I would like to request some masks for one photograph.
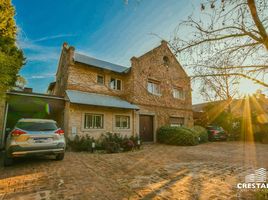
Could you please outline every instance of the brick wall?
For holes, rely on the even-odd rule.
[[[169,117],[184,117],[186,126],[193,126],[192,101],[190,79],[181,66],[168,47],[166,42],[162,42],[160,46],[152,50],[138,58],[132,58],[131,78],[127,79],[130,86],[128,93],[132,95],[126,95],[126,99],[131,102],[137,104],[141,108],[140,112],[144,114],[148,112],[156,114],[156,128],[169,123]],[[159,83],[161,90],[161,96],[150,94],[147,89],[148,80],[155,80]],[[174,87],[182,88],[185,94],[185,99],[174,99],[172,91]],[[163,60],[164,56],[169,59],[167,63]]]
[[[133,85],[133,90],[132,94],[128,99],[133,102],[137,104],[144,105],[149,105],[162,106],[175,108],[180,109],[187,109],[191,110],[192,103],[191,100],[191,92],[190,79],[187,75],[165,43],[161,43],[163,44],[158,47],[138,58],[132,58],[132,70],[131,68],[132,77],[131,81]],[[147,85],[148,79],[153,80],[159,81],[162,96],[158,96],[150,94],[147,90]],[[185,100],[181,100],[173,98],[172,91],[173,87],[178,87],[183,88],[185,95]],[[163,58],[165,55],[168,59],[168,65],[164,65]]]
[[[67,88],[68,79],[69,73],[69,69],[74,63],[73,64],[74,47],[67,47],[69,46],[65,43],[64,42],[63,46],[59,62],[56,77],[56,81],[52,94],[59,96],[63,96],[65,95],[65,91]]]
[[[136,120],[134,112],[136,111],[122,109],[108,108],[92,106],[79,105],[75,104],[68,104],[69,116],[67,126],[68,131],[67,129],[68,136],[72,137],[72,128],[76,127],[77,134],[81,136],[87,134],[93,137],[97,138],[103,133],[110,132],[114,132],[129,136],[137,134],[136,133],[135,120]],[[104,116],[104,128],[102,129],[84,129],[84,114],[86,113],[103,114]],[[125,115],[130,116],[130,129],[117,129],[115,126],[115,115]]]
[[[108,71],[106,71],[85,65],[86,64],[74,63],[76,64],[70,66],[69,69],[69,74],[67,86],[67,89],[73,90],[77,90],[87,92],[98,93],[105,94],[113,96],[123,96],[124,91],[126,91],[126,89],[127,85],[125,85],[126,79],[127,77],[121,74]],[[122,80],[122,90],[114,90],[109,87],[109,85],[111,78],[114,78]],[[103,85],[98,83],[97,82],[97,75],[101,75],[104,76],[104,81],[105,81]]]
[[[66,89],[105,94],[113,96],[118,96],[132,103],[137,104],[140,108],[140,112],[129,111],[117,109],[111,109],[102,107],[98,108],[89,106],[76,105],[67,103],[65,110],[65,129],[70,135],[72,127],[77,127],[77,133],[82,135],[90,133],[93,136],[98,136],[102,133],[108,131],[115,131],[113,125],[113,113],[119,112],[130,113],[133,118],[132,123],[133,130],[124,132],[124,134],[133,134],[139,131],[138,124],[139,119],[138,114],[144,114],[149,113],[154,115],[154,123],[155,130],[162,125],[169,124],[170,117],[184,117],[186,126],[193,126],[191,91],[190,79],[168,47],[167,42],[162,42],[161,45],[143,55],[137,58],[135,57],[131,58],[132,65],[128,73],[122,74],[105,70],[79,63],[73,61],[74,48],[70,48],[63,47],[63,49],[57,74],[57,80],[55,90],[57,95],[63,95]],[[105,123],[106,125],[105,130],[92,130],[88,131],[82,129],[83,118],[82,116],[84,112],[96,112],[104,112],[106,117]],[[161,90],[161,96],[150,94],[147,90],[147,84],[149,79],[159,82]],[[110,88],[109,84],[111,77],[122,80],[122,91],[117,91]],[[185,94],[185,99],[174,99],[172,92],[174,87],[182,88]],[[104,75],[105,84],[101,85],[97,83],[97,75]]]

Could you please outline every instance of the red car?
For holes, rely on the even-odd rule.
[[[214,125],[211,125],[206,127],[208,132],[208,137],[209,141],[218,141],[216,140],[220,141],[218,140],[226,141],[228,136],[226,132],[222,127]]]

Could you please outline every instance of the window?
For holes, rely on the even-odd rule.
[[[129,129],[130,127],[130,117],[128,116],[120,115],[116,115],[115,118],[115,126],[116,128],[125,129]]]
[[[103,86],[104,82],[104,76],[102,75],[97,75],[97,82],[98,84],[102,84]]]
[[[163,62],[165,66],[168,66],[169,62],[169,58],[166,56],[163,57]]]
[[[150,92],[152,94],[157,95],[161,95],[160,86],[160,84],[156,82],[152,81],[148,81],[147,88],[148,92]]]
[[[103,114],[85,114],[84,127],[86,129],[102,129],[103,127]]]
[[[110,84],[110,88],[114,89],[115,90],[121,90],[122,88],[122,81],[118,79],[112,78],[111,79]]]
[[[170,117],[170,126],[174,127],[183,126],[184,124],[184,117]]]
[[[57,124],[53,122],[41,122],[43,121],[37,122],[30,122],[32,121],[27,122],[21,121],[22,122],[18,122],[16,125],[17,128],[27,131],[53,131],[58,129]]]
[[[173,88],[173,97],[177,99],[184,99],[185,97],[185,96],[184,92],[182,88]]]

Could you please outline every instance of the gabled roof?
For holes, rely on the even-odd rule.
[[[120,73],[122,73],[128,70],[130,68],[119,65],[104,61],[94,58],[84,55],[78,53],[74,53],[74,61],[77,62],[93,66],[95,67],[104,69]]]
[[[92,105],[106,107],[122,108],[127,109],[132,109],[136,110],[139,109],[138,106],[137,106],[119,98],[119,97],[112,96],[99,94],[94,93],[84,92],[73,90],[66,90],[66,93],[71,103],[81,104],[86,105]]]

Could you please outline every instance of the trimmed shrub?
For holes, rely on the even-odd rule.
[[[199,138],[199,143],[204,143],[208,142],[208,134],[207,129],[203,128],[205,127],[199,126],[195,126],[191,129],[194,131],[195,131]]]
[[[142,141],[139,139],[139,137],[135,136],[131,136],[129,139],[133,141],[134,145],[134,148],[136,148],[142,145]],[[140,140],[140,144],[138,144],[138,141]]]
[[[120,144],[119,144],[115,142],[107,142],[105,143],[104,144],[104,150],[108,153],[117,153],[121,151]]]
[[[93,137],[87,136],[89,135],[78,137],[80,136],[74,136],[76,137],[72,140],[69,139],[67,140],[68,148],[74,151],[92,151],[92,143],[95,142],[95,150],[104,150],[108,153],[116,153],[124,151],[130,151],[138,147],[138,137],[130,136],[132,137],[123,136],[117,133],[113,133],[107,132],[109,133],[102,134],[100,138],[96,141]]]
[[[133,150],[135,146],[134,142],[130,139],[128,138],[124,138],[121,144],[121,146],[123,149],[123,151],[132,151]]]
[[[79,137],[77,134],[73,140],[68,139],[67,142],[67,144],[68,148],[69,148],[74,151],[91,151],[92,149],[92,143],[94,142],[94,138],[89,136],[88,135]]]
[[[122,143],[123,139],[123,137],[119,134],[115,133],[111,133],[109,132],[105,134],[102,134],[98,141],[101,145],[106,151],[108,153],[116,153],[120,151],[120,144]]]
[[[183,127],[178,127],[162,126],[164,127],[160,127],[157,132],[157,141],[160,143],[168,144],[173,145],[181,145],[188,146],[197,145],[199,142],[199,138],[196,132],[190,129]]]

